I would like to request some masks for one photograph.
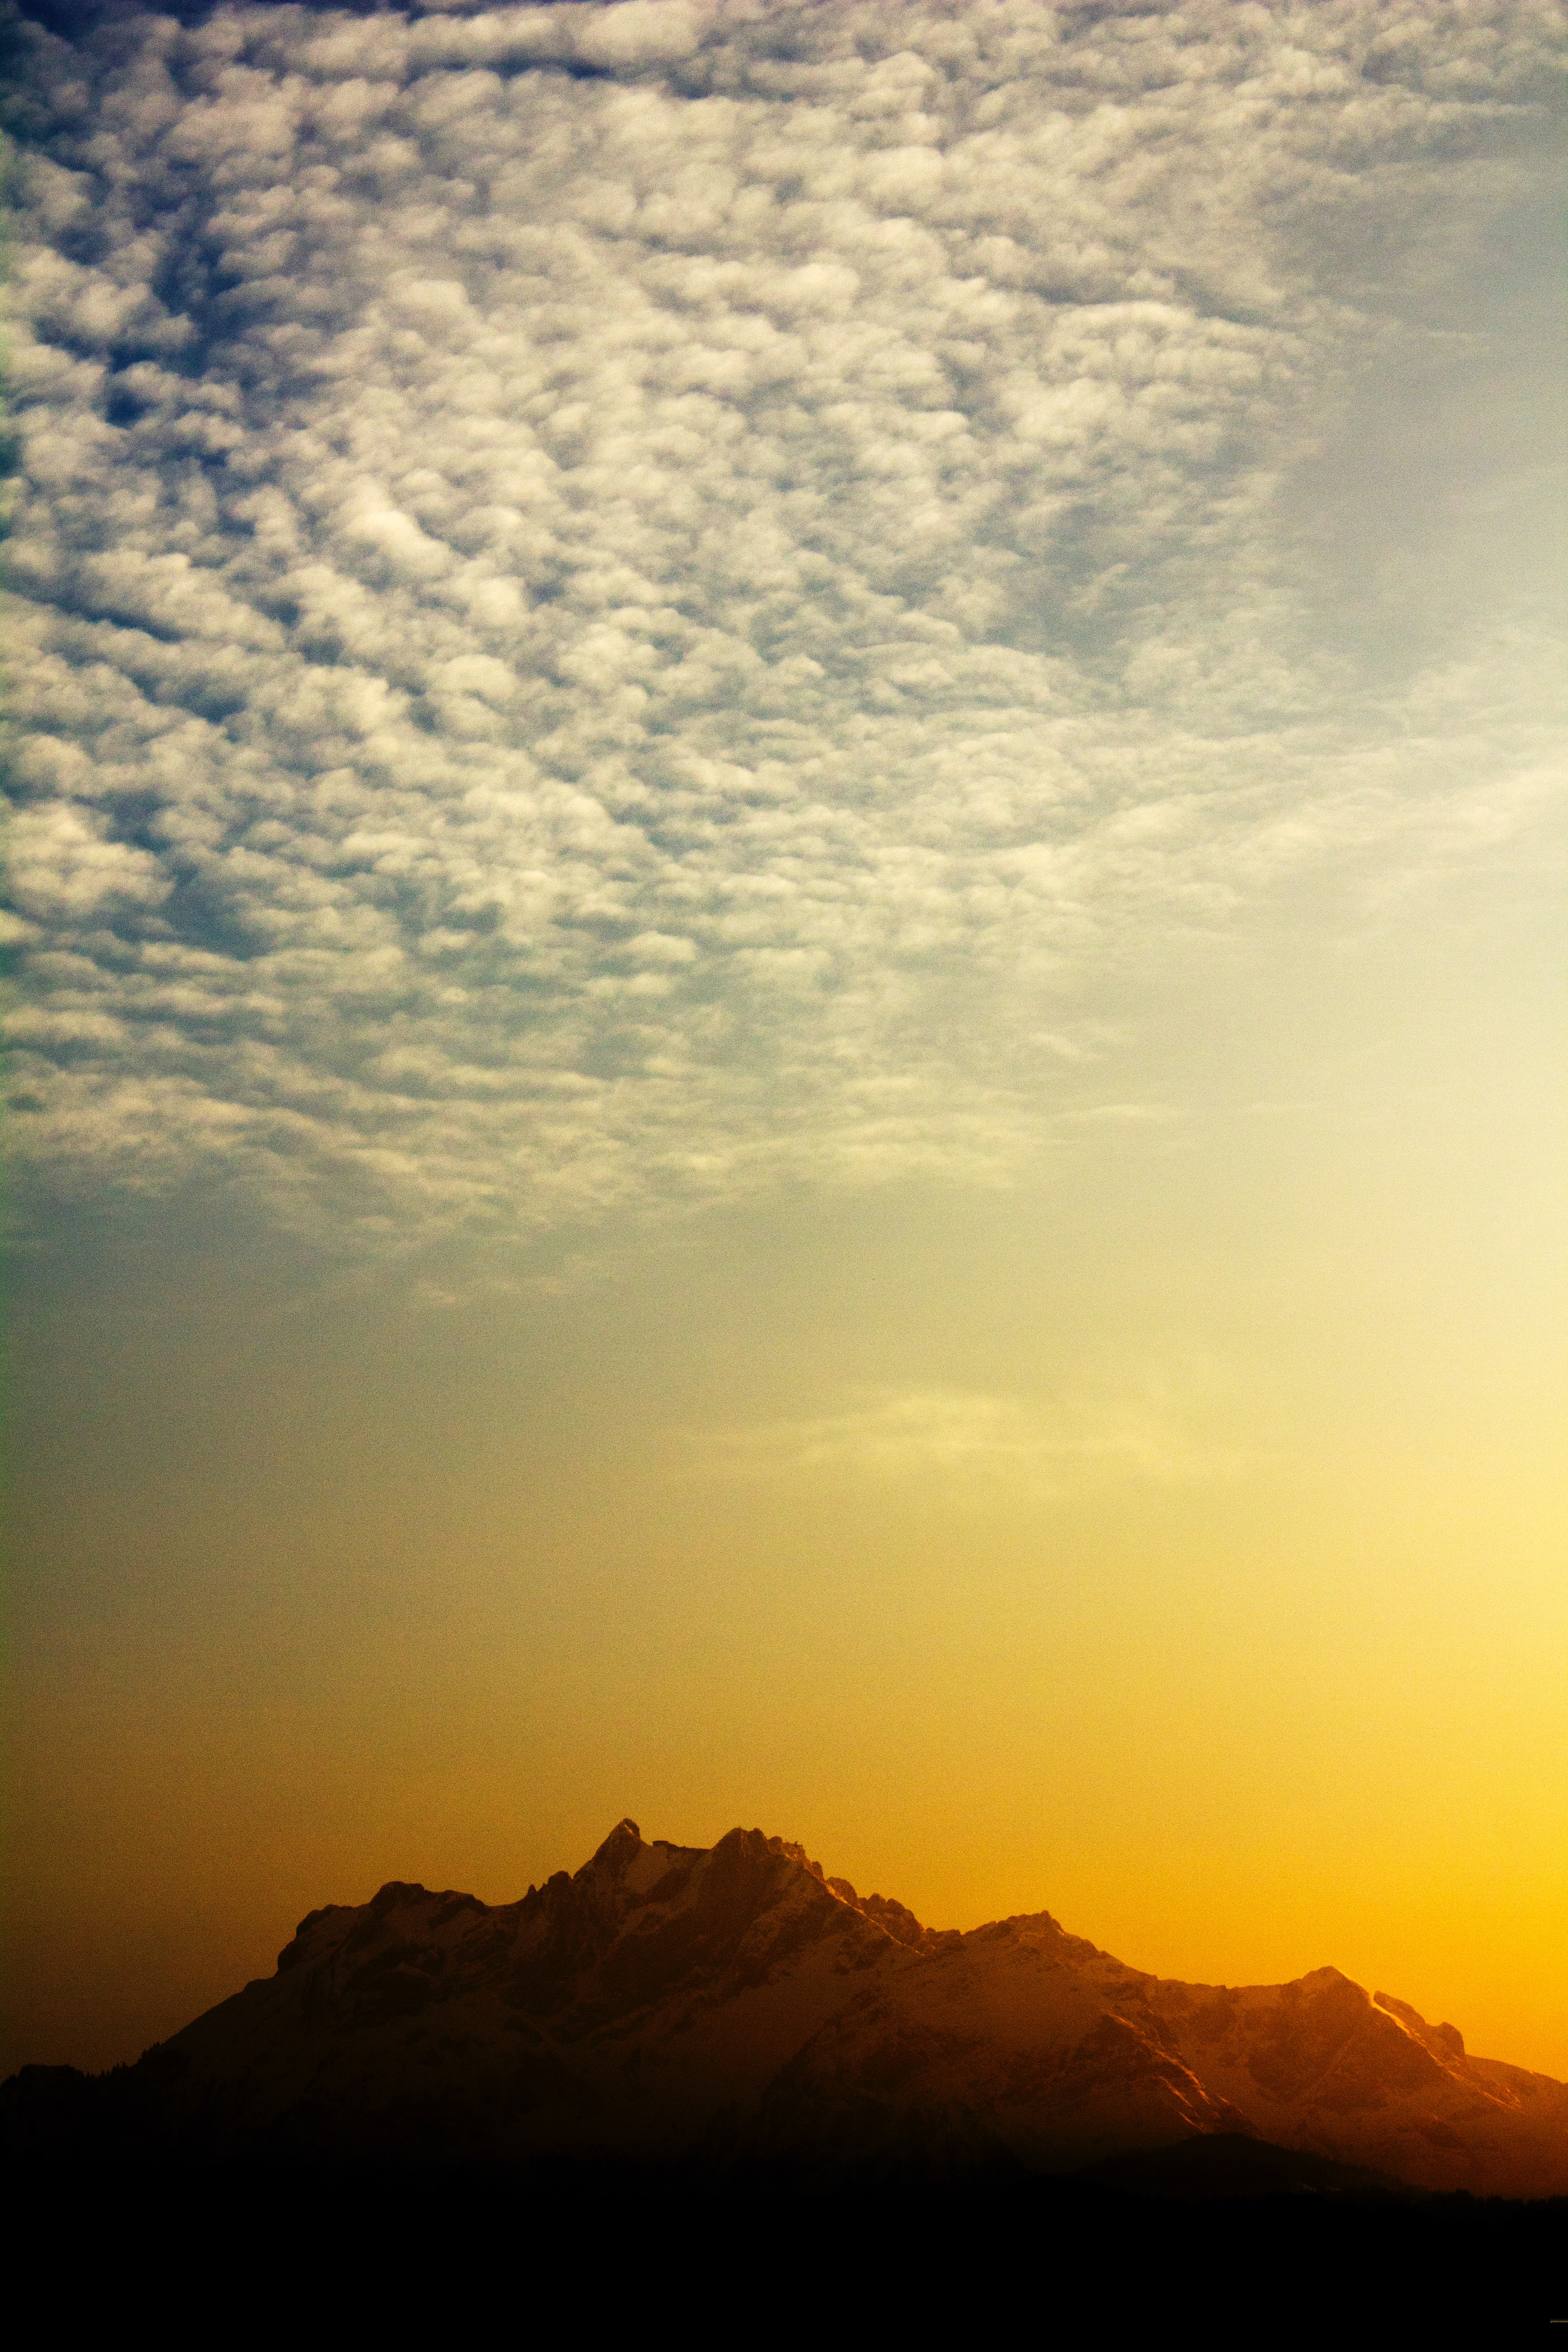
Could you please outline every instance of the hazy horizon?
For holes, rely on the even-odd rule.
[[[1534,0],[1047,7],[1025,0],[642,0],[484,9],[460,5],[11,12],[5,378],[20,455],[8,556],[11,1202],[5,2066],[126,2058],[271,1964],[302,1914],[401,1877],[502,1899],[585,1859],[621,1816],[685,1845],[757,1825],[942,1927],[1041,1908],[1134,1966],[1197,1981],[1275,1982],[1327,1964],[1459,2026],[1470,2049],[1568,2077],[1563,1081],[1562,12]]]

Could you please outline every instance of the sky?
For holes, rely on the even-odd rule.
[[[16,448],[5,645],[11,905],[5,2064],[125,2059],[270,1965],[300,1915],[404,1876],[502,1900],[586,1856],[622,1814],[683,1843],[757,1824],[942,1927],[1043,1908],[1132,1964],[1200,1981],[1276,1981],[1328,1963],[1459,2026],[1471,2048],[1568,2076],[1568,1546],[1562,714],[1561,8],[1527,0],[1200,0],[1183,7],[970,0],[570,0],[542,7],[128,5],[8,15],[5,379]]]

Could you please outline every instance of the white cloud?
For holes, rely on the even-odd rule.
[[[577,16],[574,44],[576,54],[588,61],[613,68],[674,62],[689,57],[700,44],[701,19],[698,10],[679,0],[612,0],[612,4],[590,16],[584,12]]]
[[[844,1477],[878,1483],[927,1480],[1032,1498],[1056,1497],[1091,1486],[1105,1477],[1181,1484],[1236,1476],[1247,1466],[1244,1454],[1205,1441],[1194,1426],[1194,1409],[1208,1399],[1170,1394],[1168,1382],[1148,1382],[1131,1397],[1018,1397],[947,1389],[882,1391],[859,1394],[816,1416],[682,1433],[689,1474],[725,1481]]]
[[[8,868],[11,891],[22,911],[36,918],[76,922],[120,906],[158,906],[173,887],[153,856],[104,836],[103,822],[94,813],[68,804],[47,802],[15,813],[8,834]]]
[[[1534,695],[1483,646],[1379,705],[1344,691],[1300,622],[1273,492],[1369,320],[1339,305],[1318,264],[1323,221],[1430,204],[1532,121],[1554,63],[1552,12],[1529,5],[1058,12],[1024,5],[624,4],[373,15],[227,7],[190,31],[151,13],[32,53],[11,363],[25,455],[13,543],[16,897],[37,950],[17,1042],[20,1147],[137,1185],[217,1166],[278,1214],[384,1231],[540,1224],[631,1199],[723,1193],[785,1171],[858,1181],[915,1166],[996,1171],[1032,1148],[1071,1042],[1041,989],[1173,924],[1215,923],[1312,861],[1418,864],[1509,824],[1545,739]]]

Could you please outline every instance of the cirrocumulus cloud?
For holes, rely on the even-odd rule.
[[[1430,679],[1395,711],[1334,710],[1292,603],[1273,491],[1365,320],[1315,268],[1314,227],[1373,190],[1415,205],[1503,123],[1531,117],[1555,63],[1555,12],[1526,4],[1043,8],[1033,1],[626,1],[625,5],[399,11],[228,5],[189,22],[122,11],[69,42],[24,25],[12,117],[20,161],[9,367],[21,456],[12,546],[13,924],[29,974],[13,1022],[17,1144],[60,1175],[147,1190],[212,1171],[282,1218],[375,1234],[534,1227],[625,1201],[718,1195],[780,1173],[853,1179],[921,1166],[1005,1167],[1038,1134],[1063,1058],[1054,987],[1162,928],[1215,919],[1301,859],[1357,851],[1475,779],[1466,731]],[[1529,726],[1489,711],[1485,782],[1513,791],[1535,753]]]

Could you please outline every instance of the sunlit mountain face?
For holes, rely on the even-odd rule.
[[[1126,1984],[1301,1987],[1382,2059],[1492,2099],[1426,2017],[1553,2079],[1562,2075],[1564,1294],[1559,22],[1533,0],[1047,7],[1030,0],[567,0],[545,7],[80,5],[5,15],[10,506],[6,585],[11,1214],[7,2065],[129,2060],[271,1966],[279,1921],[389,1881],[475,1886],[474,1909],[396,1932],[469,1969],[520,1886],[592,1848],[626,1803],[686,1827],[709,1878],[734,1816],[773,1822],[966,1940],[917,1948],[787,1856],[767,1862],[932,2023],[984,1923],[1050,1906],[1129,1957]],[[1237,2012],[1232,2073],[1031,1927],[1016,1949],[1133,2036],[1137,2101],[1210,2099],[1304,2161],[1318,2143],[1258,2120],[1238,2089],[1271,2008]],[[268,2000],[343,1984],[316,1944]],[[1401,2168],[1348,2139],[1321,2160]]]

